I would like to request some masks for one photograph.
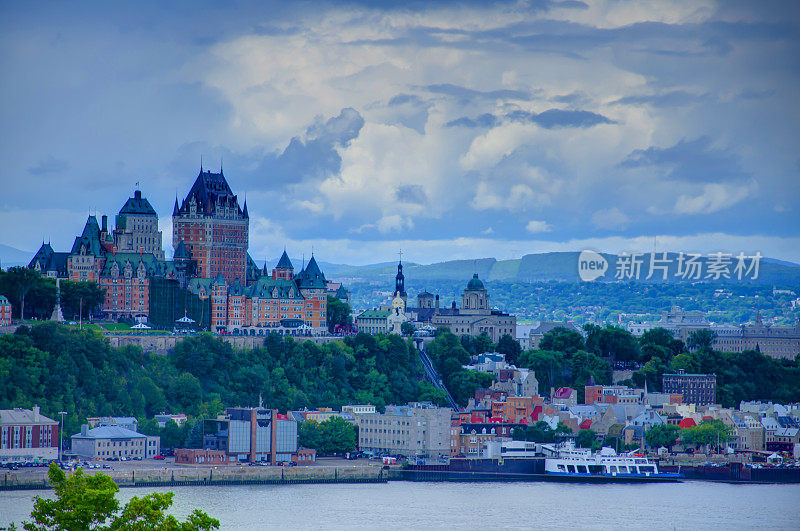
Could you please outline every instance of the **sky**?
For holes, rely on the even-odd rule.
[[[3,2],[0,6],[0,243],[30,252],[49,240],[57,250],[68,250],[90,213],[115,215],[138,185],[159,213],[168,255],[172,246],[170,217],[175,196],[185,197],[201,168],[223,169],[231,188],[248,204],[251,256],[276,259],[285,246],[293,256],[312,253],[327,262],[363,264],[394,260],[401,248],[405,260],[423,263],[476,257],[515,258],[531,252],[595,250],[604,251],[746,252],[800,262],[800,3],[696,0],[687,1],[533,0],[505,2],[167,2]]]

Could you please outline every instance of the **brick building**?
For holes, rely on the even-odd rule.
[[[58,458],[59,436],[59,422],[41,415],[39,406],[34,406],[33,410],[21,409],[0,410],[0,463],[14,463],[33,462],[47,460],[54,460]]]
[[[4,296],[0,294],[0,326],[11,325],[12,310],[12,306],[8,299]]]
[[[304,269],[296,275],[289,259],[285,252],[271,276],[263,274],[249,286],[245,286],[237,280],[232,283],[227,282],[221,275],[214,279],[193,279],[189,284],[190,289],[200,297],[211,297],[211,331],[241,335],[266,335],[273,331],[285,335],[320,335],[327,332],[327,309],[326,280],[313,256]]]
[[[176,249],[182,241],[197,264],[197,275],[203,278],[216,278],[220,276],[228,283],[238,282],[245,286],[247,282],[249,231],[249,216],[246,203],[241,207],[226,180],[221,169],[219,173],[213,173],[209,170],[204,171],[201,166],[200,173],[184,200],[179,204],[176,197],[173,212],[173,245]]]
[[[662,389],[664,393],[675,394],[682,394],[682,403],[687,404],[707,405],[716,403],[716,374],[693,374],[685,373],[684,369],[679,369],[677,374],[664,373],[662,377]]]

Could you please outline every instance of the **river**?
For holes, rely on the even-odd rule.
[[[429,528],[460,529],[498,528],[599,529],[800,529],[800,485],[739,485],[703,482],[636,485],[619,484],[591,485],[537,482],[530,483],[418,483],[394,481],[387,484],[331,484],[149,488],[120,489],[119,498],[123,501],[155,491],[174,491],[175,497],[171,513],[182,518],[198,507],[220,520],[222,529],[425,529]],[[48,495],[48,491],[0,491],[0,528],[13,521],[19,523],[30,514],[35,495]]]

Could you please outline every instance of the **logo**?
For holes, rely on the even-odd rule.
[[[592,281],[604,275],[608,268],[608,263],[604,257],[595,251],[589,250],[584,250],[579,254],[578,273],[581,280],[588,282]]]

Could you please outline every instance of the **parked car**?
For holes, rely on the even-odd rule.
[[[159,460],[165,460],[165,457],[162,455],[157,455],[152,459]]]

